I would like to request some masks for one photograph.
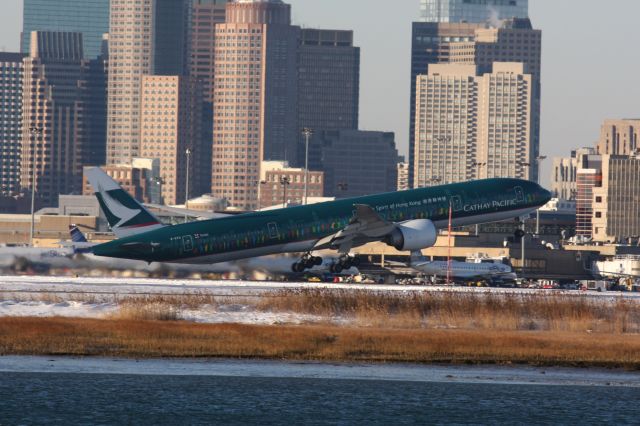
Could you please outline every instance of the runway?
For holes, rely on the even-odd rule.
[[[274,297],[280,292],[287,290],[332,289],[337,290],[389,292],[435,292],[518,295],[539,294],[584,297],[593,297],[616,300],[622,298],[640,299],[640,293],[618,292],[605,292],[528,289],[464,287],[448,286],[414,286],[367,284],[291,282],[267,282],[232,280],[198,280],[174,279],[67,277],[35,276],[0,276],[0,294],[59,294],[118,295],[167,295],[204,294],[216,296],[239,297]]]

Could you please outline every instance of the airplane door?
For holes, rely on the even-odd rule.
[[[452,209],[454,212],[458,212],[463,210],[463,205],[462,201],[461,196],[453,196],[451,200],[452,204]]]
[[[183,251],[186,252],[192,252],[194,248],[193,239],[193,237],[189,235],[190,236],[184,236],[182,237],[183,247]]]
[[[516,201],[520,203],[523,203],[525,200],[524,192],[522,188],[523,187],[515,187],[514,189],[516,197]]]
[[[279,235],[277,224],[272,222],[273,223],[268,223],[268,228],[269,238],[272,239],[276,239],[280,236]]]

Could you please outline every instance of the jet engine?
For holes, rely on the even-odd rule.
[[[400,251],[414,251],[434,246],[436,242],[438,233],[434,224],[431,220],[423,219],[406,222],[399,225],[385,238],[384,242]]]

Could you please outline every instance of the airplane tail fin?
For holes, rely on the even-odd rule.
[[[421,251],[413,251],[411,252],[410,261],[410,266],[419,263],[427,261],[427,258],[423,256]]]
[[[71,237],[71,239],[73,243],[88,243],[88,241],[85,236],[80,230],[77,225],[71,225],[69,226],[69,230]]]
[[[148,232],[163,227],[160,221],[154,216],[140,203],[120,187],[120,185],[98,167],[87,169],[86,174],[87,178],[91,185],[110,226],[117,238],[121,238]]]
[[[73,254],[84,254],[91,253],[92,249],[95,244],[89,242],[86,237],[82,232],[77,225],[70,225],[69,230],[71,237],[71,243],[69,247],[73,249]]]

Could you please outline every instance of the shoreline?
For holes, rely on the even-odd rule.
[[[398,363],[389,364],[375,363],[300,361],[295,362],[278,360],[230,359],[197,359],[181,358],[132,360],[125,358],[90,357],[0,356],[0,374],[70,374],[195,377],[289,378],[295,379],[377,381],[425,383],[524,385],[561,386],[586,386],[640,388],[640,373],[617,369],[515,366],[453,365]]]
[[[137,359],[228,359],[374,363],[429,365],[505,365],[547,367],[592,368],[616,368],[640,372],[640,335],[575,332],[536,331],[464,330],[378,328],[326,325],[271,326],[226,324],[198,324],[181,321],[152,321],[105,319],[0,317],[0,355],[105,357]]]

